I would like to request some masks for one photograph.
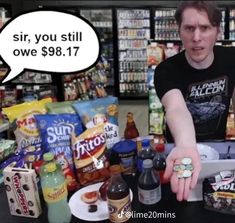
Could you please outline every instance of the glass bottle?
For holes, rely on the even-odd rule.
[[[43,194],[44,200],[46,201],[48,210],[48,222],[51,223],[69,223],[71,219],[71,211],[69,206],[67,202],[67,197],[68,193],[66,184],[65,179],[60,170],[58,170],[55,162],[52,161],[44,165],[44,172],[41,176],[40,174],[41,179],[41,183]]]
[[[126,222],[130,219],[131,215],[125,213],[130,213],[131,211],[131,205],[129,188],[127,184],[124,180],[121,175],[121,169],[120,165],[113,165],[110,167],[111,177],[110,184],[108,185],[107,194],[107,200],[109,212],[109,219],[111,222],[115,222],[117,223],[122,222]]]
[[[157,203],[161,200],[161,189],[160,178],[154,172],[153,167],[153,163],[151,159],[145,159],[143,162],[143,170],[139,177],[138,182],[138,196],[139,202],[145,205],[153,205]]]
[[[137,128],[136,127],[134,119],[133,114],[132,112],[128,112],[127,116],[127,120],[126,127],[124,133],[124,138],[127,139],[133,139],[139,136],[139,133]]]

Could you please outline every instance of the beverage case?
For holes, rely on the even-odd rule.
[[[29,169],[9,167],[6,167],[3,172],[4,180],[4,184],[5,184],[8,201],[10,212],[13,215],[28,217],[36,218],[40,215],[42,211],[39,196],[36,177],[36,173],[34,169]]]

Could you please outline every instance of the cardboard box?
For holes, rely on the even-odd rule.
[[[35,170],[31,169],[17,168],[11,167],[7,167],[3,170],[4,182],[7,194],[8,201],[10,212],[13,215],[28,217],[36,218],[40,215],[42,211],[39,196],[36,178]]]

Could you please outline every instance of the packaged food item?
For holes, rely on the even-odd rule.
[[[231,214],[235,215],[235,172],[234,170],[232,171],[223,171],[213,176],[204,179],[203,184],[203,198],[204,206],[206,209],[227,214]]]
[[[42,141],[42,146],[46,152],[52,152],[55,156],[56,161],[61,164],[62,170],[66,179],[69,191],[75,188],[76,179],[73,173],[74,168],[73,157],[71,146],[71,134],[73,131],[76,135],[80,135],[83,131],[83,127],[80,119],[77,114],[47,114],[43,115],[35,115],[40,134]]]
[[[47,114],[43,115],[35,115],[42,142],[42,148],[43,146],[45,152],[51,152],[56,156],[57,156],[62,153],[64,153],[67,160],[72,168],[73,170],[73,157],[71,147],[71,134],[73,131],[76,135],[80,135],[83,131],[83,129],[79,116],[75,114]]]
[[[119,164],[122,166],[123,170],[123,174],[129,175],[130,174],[135,174],[136,172],[137,154],[137,143],[131,140],[124,140],[119,142],[114,145],[111,151],[110,160],[110,164]]]
[[[47,103],[46,106],[47,109],[49,114],[60,114],[64,113],[64,114],[68,113],[70,114],[74,114],[77,112],[73,109],[72,104],[75,102],[73,101],[66,101],[64,102],[57,102]]]
[[[87,128],[91,128],[95,126],[100,124],[105,123],[104,128],[105,135],[106,139],[106,145],[108,149],[112,147],[114,144],[120,141],[118,125],[118,102],[116,97],[109,96],[107,97],[89,101],[75,102],[73,105],[76,111],[79,115],[83,123],[86,127]]]
[[[38,101],[27,102],[13,106],[8,108],[4,108],[2,109],[3,111],[7,116],[9,120],[13,127],[16,140],[17,144],[17,147],[16,152],[19,153],[23,152],[26,156],[26,162],[32,162],[38,159],[31,154],[28,158],[27,153],[37,152],[42,150],[41,147],[41,138],[37,127],[35,117],[33,117],[37,114],[45,114],[46,112],[45,104],[49,102],[51,102],[52,98],[47,98],[42,100]],[[36,158],[33,160],[31,159]]]
[[[13,140],[4,139],[0,139],[0,161],[2,160],[10,154],[12,154],[14,151],[16,146],[16,142]]]
[[[155,42],[151,43],[151,44],[147,46],[147,62],[148,66],[154,65],[158,65],[159,63],[163,61],[164,57],[164,46],[162,44],[154,43]]]
[[[109,170],[108,172],[109,163],[106,154],[106,140],[104,132],[104,127],[102,124],[86,130],[82,134],[77,136],[72,133],[72,146],[74,161],[76,169],[76,173],[80,184],[83,186],[97,182],[103,181],[109,177]]]
[[[6,167],[3,172],[4,178],[4,184],[5,184],[8,201],[10,212],[13,215],[28,217],[36,218],[40,215],[42,211],[39,196],[38,190],[35,170],[31,169],[18,168],[12,167]]]

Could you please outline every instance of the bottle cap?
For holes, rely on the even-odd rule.
[[[143,168],[152,168],[153,166],[153,161],[150,159],[145,159],[143,162]]]
[[[55,155],[51,152],[46,152],[48,153],[44,153],[43,156],[43,160],[45,161],[49,161],[53,160],[54,156]]]
[[[150,145],[150,140],[148,139],[143,139],[142,142],[142,147],[149,147]]]
[[[47,172],[54,172],[56,169],[56,164],[54,163],[49,163],[45,165],[45,168]]]
[[[156,145],[155,150],[158,152],[164,152],[165,148],[165,145],[161,143],[160,143]]]

